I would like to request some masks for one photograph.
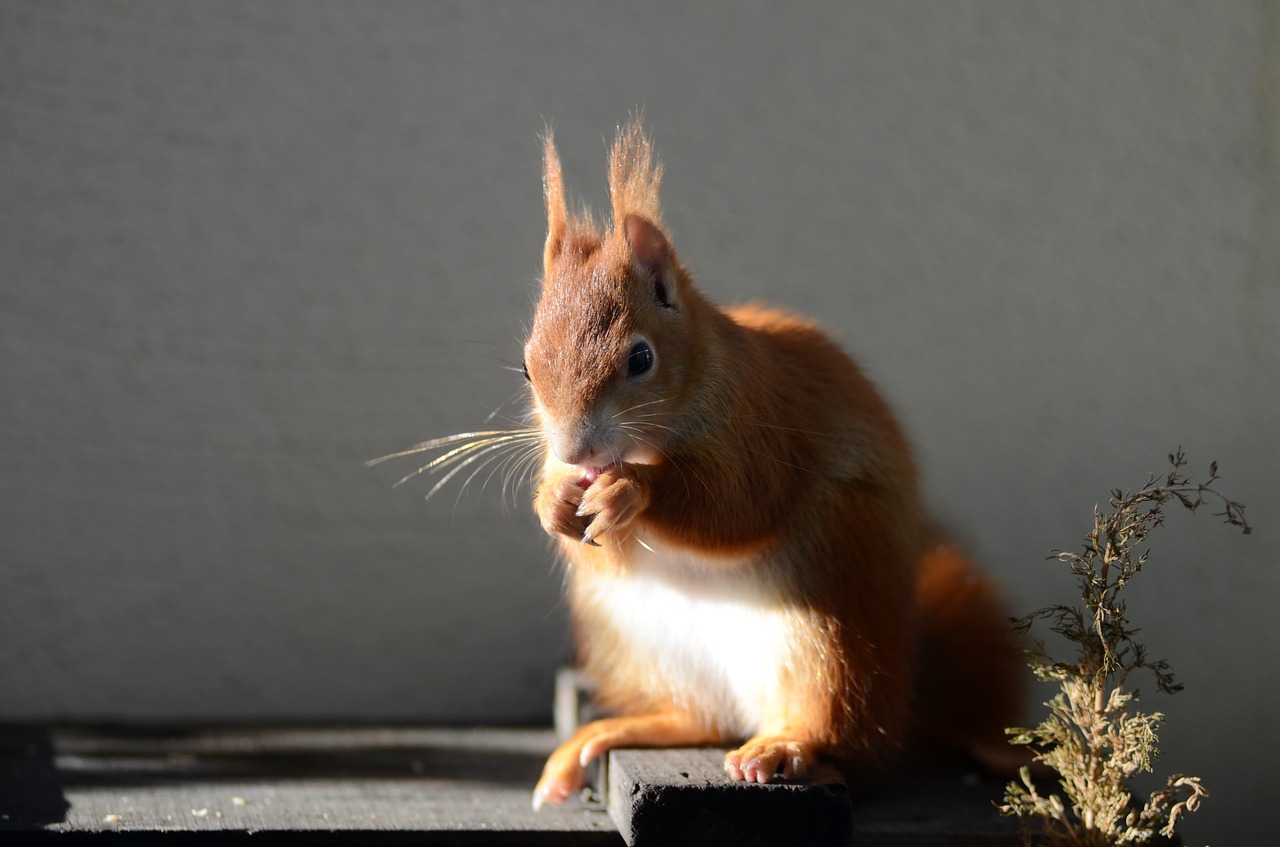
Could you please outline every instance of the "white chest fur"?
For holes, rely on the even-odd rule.
[[[776,712],[786,665],[792,653],[793,612],[786,608],[749,562],[711,561],[687,553],[663,549],[652,544],[638,548],[630,573],[618,576],[590,576],[583,587],[625,640],[629,660],[643,665],[645,675],[680,699],[713,711],[724,727],[745,735],[758,732]]]

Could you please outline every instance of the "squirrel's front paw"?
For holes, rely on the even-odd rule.
[[[589,521],[582,536],[582,541],[590,544],[604,534],[621,531],[631,524],[649,505],[649,490],[634,476],[625,475],[620,468],[615,467],[606,471],[596,478],[582,496],[576,512],[580,519]]]
[[[552,536],[562,534],[574,539],[581,539],[587,526],[587,521],[577,513],[585,491],[580,481],[570,476],[566,476],[553,484],[545,484],[540,487],[535,498],[535,508],[544,530]]]

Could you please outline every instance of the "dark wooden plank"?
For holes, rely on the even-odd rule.
[[[976,847],[1009,847],[1021,843],[1016,823],[998,816],[993,805],[1003,794],[1003,783],[983,776],[967,760],[943,759],[916,762],[894,777],[850,790],[834,769],[818,774],[806,784],[747,785],[730,781],[722,769],[725,750],[690,749],[682,750],[619,750],[611,753],[588,770],[589,786],[604,798],[616,826],[630,845],[694,844],[739,847],[756,844],[781,845],[854,844],[875,847],[938,847],[945,845],[972,845]],[[600,716],[590,701],[595,689],[591,679],[568,667],[556,677],[556,735],[565,739],[577,726]]]
[[[608,809],[627,843],[636,847],[671,844],[752,846],[757,845],[847,845],[851,829],[851,809],[848,791],[835,771],[817,774],[806,784],[749,785],[728,779],[723,768],[724,751],[715,749],[619,750],[611,754],[608,771]]]
[[[53,761],[52,739],[48,730],[41,727],[0,727],[0,831],[33,828],[65,820],[69,806],[62,789],[61,780]]]
[[[895,777],[871,785],[851,787],[850,796],[853,808],[852,843],[862,847],[1012,847],[1022,844],[1017,821],[999,816],[996,806],[1003,796],[1004,782],[981,771],[968,760],[959,757],[916,762]]]
[[[976,847],[1011,847],[1021,842],[1015,822],[999,817],[993,803],[1002,795],[1002,783],[982,776],[961,760],[942,760],[920,763],[890,780],[850,789],[834,770],[818,774],[807,784],[749,785],[730,781],[723,771],[724,749],[628,750],[611,753],[608,775],[608,810],[627,843],[636,847],[674,843],[732,847],[751,845],[852,845],[876,847],[941,847],[945,845],[972,845]]]
[[[156,732],[59,729],[45,734],[37,730],[9,731],[0,768],[0,839],[7,843],[50,836],[68,837],[121,832],[145,842],[147,832],[209,837],[208,843],[221,843],[240,834],[254,833],[255,844],[292,843],[286,836],[308,834],[308,843],[523,844],[619,844],[619,839],[602,806],[579,802],[532,812],[530,794],[555,738],[550,730],[480,730],[349,728],[243,729],[239,728]]]
[[[113,843],[146,845],[162,837],[166,846],[233,844],[251,837],[255,845],[546,844],[619,844],[623,842],[603,805],[579,798],[532,813],[530,791],[555,740],[551,730],[466,730],[403,728],[239,728],[145,731],[41,728],[0,728],[0,844],[73,844],[111,834]],[[1017,842],[1015,825],[996,816],[991,803],[1000,796],[1000,784],[979,779],[959,762],[915,766],[895,781],[848,791],[833,772],[808,785],[749,786],[730,782],[722,771],[723,750],[625,750],[611,752],[606,782],[609,811],[623,825],[631,844],[770,844],[839,844],[878,845],[1010,845]]]

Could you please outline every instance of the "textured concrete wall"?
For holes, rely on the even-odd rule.
[[[1153,703],[1168,714],[1165,765],[1202,774],[1215,791],[1190,840],[1258,836],[1280,740],[1273,718],[1280,653],[1276,478],[1280,455],[1280,13],[1276,2],[1197,3],[624,4],[4,2],[0,23],[0,718],[385,718],[439,721],[536,720],[548,713],[550,672],[567,652],[557,573],[520,491],[505,514],[498,482],[422,503],[426,481],[391,491],[396,469],[364,470],[361,461],[435,435],[473,428],[521,386],[514,374],[543,239],[537,133],[554,121],[572,191],[602,208],[604,142],[633,107],[642,106],[668,166],[664,205],[679,248],[710,294],[725,301],[760,297],[819,314],[894,400],[918,448],[933,508],[1006,582],[1019,609],[1070,599],[1071,584],[1043,556],[1077,542],[1110,487],[1136,485],[1181,443],[1202,471],[1215,458],[1260,531],[1245,539],[1205,516],[1173,518],[1130,604],[1156,654],[1172,660],[1189,690]]]

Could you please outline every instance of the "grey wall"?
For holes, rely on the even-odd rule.
[[[504,513],[499,482],[423,502],[428,482],[388,487],[408,466],[365,470],[362,461],[435,435],[473,428],[521,386],[504,366],[517,362],[543,239],[537,133],[554,121],[573,192],[603,208],[605,139],[639,104],[668,164],[665,206],[680,252],[717,299],[764,298],[820,315],[884,386],[914,436],[935,511],[1004,579],[1017,609],[1070,600],[1072,585],[1044,555],[1076,544],[1110,487],[1137,485],[1182,443],[1201,472],[1215,458],[1259,530],[1245,539],[1206,516],[1174,516],[1130,602],[1155,654],[1171,659],[1188,691],[1148,703],[1167,712],[1165,766],[1203,775],[1215,795],[1188,830],[1192,842],[1260,837],[1280,747],[1276,720],[1280,394],[1280,7],[1274,2],[1078,4],[1035,3],[783,4],[3,3],[0,18],[0,719],[379,719],[480,722],[545,720],[551,672],[567,653],[557,573],[520,490]]]

